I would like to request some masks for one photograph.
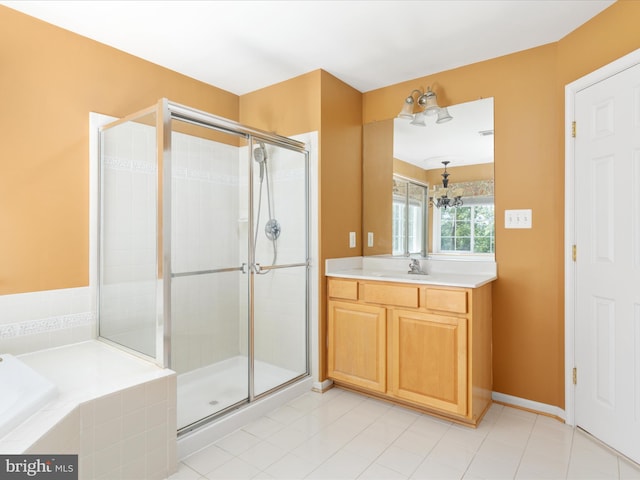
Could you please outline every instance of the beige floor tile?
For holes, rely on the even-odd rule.
[[[627,461],[582,432],[551,418],[496,404],[490,407],[478,429],[471,429],[402,407],[347,391],[335,388],[324,394],[308,393],[182,460],[177,471],[169,480],[196,480],[221,478],[294,479],[399,479],[478,480],[482,479],[553,480],[579,479],[640,480],[640,467]]]

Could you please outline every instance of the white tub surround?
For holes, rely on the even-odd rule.
[[[16,355],[85,341],[96,338],[96,318],[94,306],[95,291],[89,287],[74,288],[14,294],[0,295],[0,353],[8,353]]]
[[[412,258],[406,257],[380,256],[366,256],[362,257],[349,257],[326,260],[325,276],[335,277],[361,279],[382,281],[471,288],[476,288],[497,279],[497,266],[495,261],[447,259],[434,258],[418,259],[421,271],[427,274],[409,274],[409,264]]]
[[[57,388],[52,382],[45,378],[11,354],[1,354],[0,359],[0,383],[2,390],[0,397],[0,439],[57,396]]]
[[[79,454],[80,478],[128,478],[165,479],[175,470],[177,463],[176,424],[176,374],[171,370],[165,369],[96,340],[21,355],[19,359],[55,385],[59,395],[6,435],[0,439],[0,451],[8,453]]]

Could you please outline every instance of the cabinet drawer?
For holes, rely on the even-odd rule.
[[[328,286],[328,293],[330,297],[337,298],[352,300],[358,300],[358,281],[346,280],[330,279]]]
[[[368,303],[372,303],[397,306],[410,307],[417,308],[419,304],[419,287],[415,286],[386,285],[372,284],[366,283],[364,286],[363,300]]]
[[[464,290],[429,289],[428,289],[426,291],[426,302],[425,306],[427,309],[434,310],[466,314],[468,309],[467,304],[467,292]]]

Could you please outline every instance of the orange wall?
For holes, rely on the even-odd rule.
[[[383,121],[367,123],[363,127],[363,227],[362,233],[363,239],[370,232],[375,236],[372,248],[363,243],[363,255],[369,255],[392,254],[392,214],[393,176],[395,164],[393,157],[393,132],[394,124],[393,119]]]
[[[640,46],[637,23],[640,18],[640,2],[623,0],[618,2],[559,42],[391,86],[364,94],[364,123],[395,117],[400,108],[402,99],[414,88],[432,85],[443,105],[494,96],[495,120],[496,246],[499,279],[495,282],[493,294],[494,314],[494,391],[553,405],[564,407],[564,272],[563,268],[564,155],[564,85]],[[533,212],[533,230],[505,230],[502,221],[504,209],[532,208]]]
[[[485,163],[483,164],[471,165],[456,167],[448,167],[446,171],[450,173],[450,177],[449,179],[452,185],[456,183],[477,181],[480,180],[489,180],[493,179],[494,173],[494,165],[491,163]],[[431,186],[437,185],[440,186],[442,182],[442,173],[445,169],[441,168],[428,170],[424,171],[424,177],[427,183]]]
[[[252,127],[286,136],[290,136],[319,130],[321,119],[321,96],[320,92],[321,70],[317,70],[241,96],[239,102],[239,121]]]
[[[320,208],[321,216],[320,241],[324,258],[330,258],[362,255],[362,240],[359,235],[362,230],[361,216],[362,208],[362,94],[323,70],[322,85],[322,120],[321,127],[322,137],[321,142],[322,156],[320,174]],[[349,248],[349,233],[352,231],[357,233],[357,248],[353,249]]]
[[[0,5],[0,57],[2,61],[0,80],[3,104],[0,113],[0,237],[0,294],[6,294],[84,286],[88,285],[89,141],[89,111],[120,117],[154,104],[162,97],[233,119],[238,118],[238,97],[234,95],[17,12]]]

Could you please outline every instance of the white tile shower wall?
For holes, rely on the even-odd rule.
[[[10,353],[16,355],[38,350],[89,340],[96,337],[95,295],[89,287],[76,288],[26,293],[0,296],[0,353]]]
[[[172,180],[172,271],[179,273],[240,266],[247,251],[241,251],[239,236],[243,234],[239,210],[238,192],[242,182],[239,176],[239,148],[230,145],[180,133],[172,133],[173,182]],[[172,280],[172,343],[172,366],[179,374],[237,355],[243,340],[239,335],[238,321],[240,317],[239,306],[243,293],[236,288],[240,272],[178,277]]]
[[[79,454],[79,478],[86,479],[164,479],[176,470],[177,461],[176,424],[176,374],[144,383],[83,403],[72,411],[29,448],[26,453],[38,453]]]

